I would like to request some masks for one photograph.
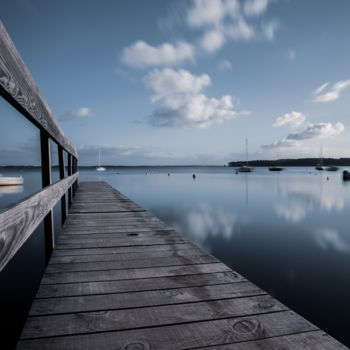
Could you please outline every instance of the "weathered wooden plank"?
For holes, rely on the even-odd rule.
[[[317,330],[317,328],[299,316],[290,311],[285,311],[266,314],[217,320],[190,323],[168,326],[112,332],[80,335],[74,336],[65,336],[42,339],[22,341],[18,343],[17,349],[35,350],[39,349],[44,350],[59,350],[63,349],[68,350],[84,349],[88,350],[102,349],[106,350],[125,349],[129,350],[134,348],[145,349],[170,350],[190,349],[200,347],[219,345],[280,336]]]
[[[117,247],[119,246],[96,248],[78,248],[54,250],[53,256],[79,256],[95,254],[108,254],[131,253],[142,252],[144,253],[154,251],[154,252],[163,251],[172,251],[176,252],[178,250],[198,248],[191,243],[187,242],[186,243],[154,245],[124,246]]]
[[[229,268],[221,263],[213,263],[211,264],[205,264],[191,265],[149,268],[100,271],[75,272],[57,273],[49,274],[51,273],[46,273],[43,278],[41,284],[53,284],[66,283],[85,282],[100,281],[117,280],[130,279],[147,278],[162,277],[180,275],[195,274],[230,271]]]
[[[78,156],[76,149],[65,136],[40,92],[31,75],[20,56],[1,21],[0,22],[0,95],[2,96],[26,117],[32,122],[45,131],[61,146],[77,158]]]
[[[206,286],[218,284],[233,283],[240,283],[246,280],[240,275],[231,271],[216,273],[210,273],[187,275],[177,275],[162,277],[127,280],[90,282],[84,282],[63,284],[41,285],[38,291],[36,298],[52,298],[89,295],[106,294],[130,292],[134,292],[180,288]]]
[[[0,213],[0,272],[7,263],[24,243],[46,215],[51,211],[54,206],[71,185],[75,181],[79,174],[78,173],[59,181],[52,185],[47,187],[25,200],[9,208],[3,209]]]
[[[32,305],[29,315],[32,316],[96,311],[123,309],[150,306],[155,306],[205,301],[212,301],[222,299],[230,299],[240,297],[247,297],[260,295],[264,295],[267,293],[249,282],[241,282],[243,283],[223,284],[207,286],[148,291],[142,292],[129,292],[125,293],[82,296],[63,298],[35,299]]]
[[[233,344],[229,344],[210,347],[203,347],[197,348],[203,350],[271,350],[275,349],[282,350],[344,350],[349,349],[322,331],[312,331],[303,333],[269,338],[255,341],[246,341]]]
[[[170,250],[158,251],[138,252],[134,252],[126,253],[124,252],[116,254],[100,254],[64,256],[52,256],[50,261],[50,265],[63,264],[81,263],[85,263],[107,261],[122,261],[126,262],[132,260],[139,260],[164,258],[177,257],[194,257],[198,256],[209,255],[207,253],[197,248],[187,249]]]
[[[179,243],[186,243],[186,240],[180,236],[167,236],[166,233],[170,231],[162,231],[163,235],[155,235],[152,237],[145,237],[141,235],[135,237],[130,234],[127,236],[118,238],[118,237],[107,239],[108,238],[102,239],[97,238],[81,240],[77,239],[64,241],[60,239],[56,246],[56,249],[79,248],[96,248],[116,246],[146,245],[151,245]]]
[[[28,317],[27,321],[22,333],[21,339],[36,338],[41,338],[44,333],[46,337],[78,334],[94,332],[101,332],[159,326],[190,322],[203,321],[248,315],[265,313],[288,310],[285,306],[278,302],[269,295],[263,295],[234,299],[228,299],[222,300],[170,305],[164,305],[153,307],[147,307],[104,311],[44,316]],[[109,322],[112,318],[113,322]]]
[[[153,258],[126,260],[99,261],[79,263],[63,264],[51,264],[46,268],[47,273],[77,272],[84,271],[92,271],[111,270],[137,268],[159,267],[187,265],[199,264],[206,263],[204,264],[220,262],[211,255],[203,255],[191,256],[169,257]]]

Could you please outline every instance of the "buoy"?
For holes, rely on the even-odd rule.
[[[196,179],[196,175],[194,174],[192,175],[193,179]]]

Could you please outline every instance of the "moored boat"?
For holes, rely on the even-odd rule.
[[[272,166],[273,167],[269,167],[269,171],[273,171],[278,172],[283,170],[283,168],[282,167]]]
[[[343,180],[348,181],[350,181],[350,172],[346,170],[344,170],[343,173]]]
[[[335,166],[329,166],[325,169],[328,171],[338,171],[339,168]]]
[[[22,176],[16,177],[2,177],[1,175],[0,180],[0,186],[5,186],[22,185],[23,183],[23,178]]]

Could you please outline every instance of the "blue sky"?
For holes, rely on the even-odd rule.
[[[129,165],[150,164],[221,164],[244,158],[245,138],[249,137],[249,159],[261,159],[281,157],[318,157],[321,143],[325,157],[349,156],[350,98],[350,2],[346,0],[289,0],[125,1],[77,1],[3,0],[0,5],[1,19],[46,100],[65,133],[78,148],[81,165],[95,164],[101,148],[103,164]],[[2,128],[0,146],[3,152],[16,149],[16,162],[21,163],[30,144],[37,150],[37,136],[30,128],[16,121],[5,102],[0,100],[1,116],[6,127]],[[4,156],[1,164],[12,162]],[[16,137],[11,136],[14,129],[19,130]]]

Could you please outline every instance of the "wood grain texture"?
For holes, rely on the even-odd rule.
[[[67,138],[64,134],[44,99],[40,93],[38,88],[8,34],[0,20],[0,94],[10,103],[26,117],[37,126],[46,131],[54,141],[61,145],[64,149],[78,158],[78,154],[76,149]]]
[[[317,328],[291,311],[279,312],[218,320],[198,322],[167,326],[90,334],[45,338],[39,339],[23,340],[18,343],[17,349],[44,350],[73,350],[80,349],[93,350],[100,349],[109,350],[124,349],[128,350],[136,349],[149,350],[153,349],[162,350],[171,350],[190,349],[202,347],[236,343],[245,341],[256,340],[318,330]]]
[[[138,206],[105,183],[97,182],[84,182],[79,185],[76,197],[80,201],[72,203],[72,212],[67,219],[42,281],[17,347],[19,349],[71,349],[150,350],[211,349],[233,350],[318,349],[346,349],[342,345],[259,288],[144,210],[135,210]]]
[[[12,207],[0,211],[0,272],[7,263],[14,255],[41,222],[52,209],[62,196],[77,178],[79,174],[78,173],[59,181],[52,185],[45,188],[27,199]]]

